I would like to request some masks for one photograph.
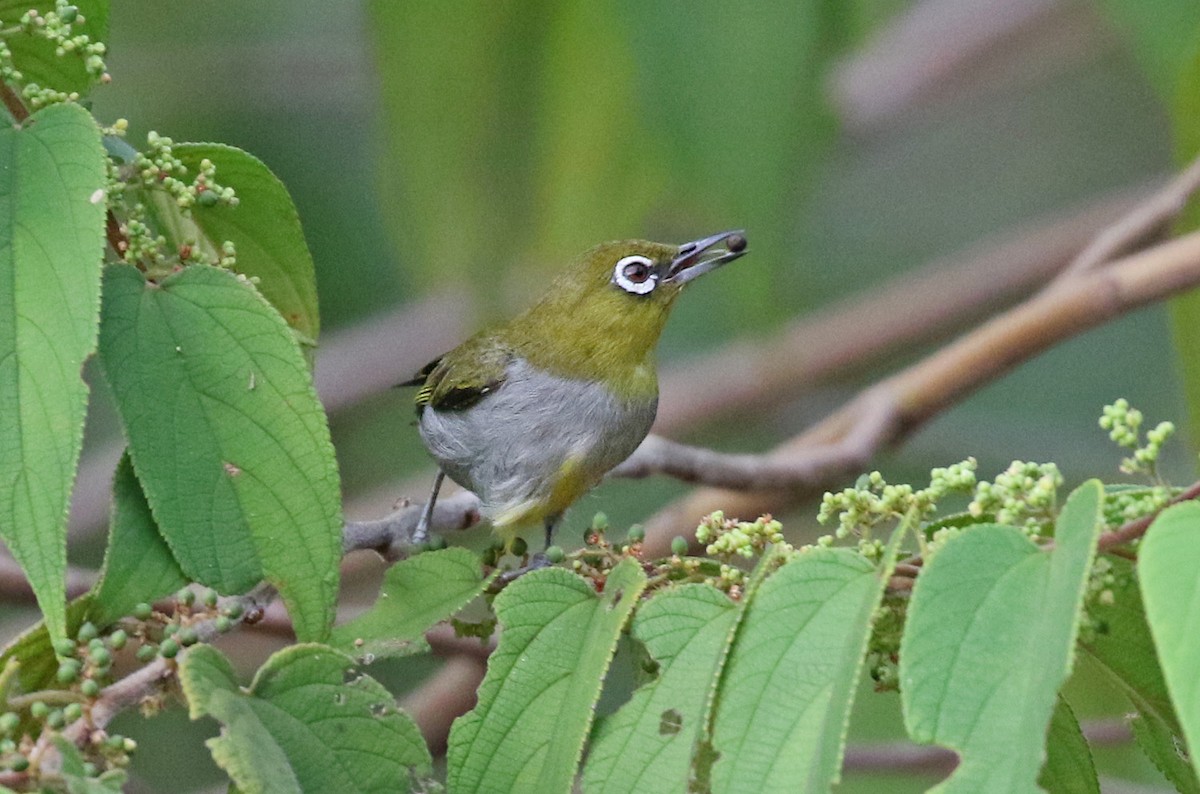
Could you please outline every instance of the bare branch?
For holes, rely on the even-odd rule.
[[[1059,276],[1060,281],[1094,269],[1105,263],[1145,246],[1165,236],[1187,206],[1191,197],[1200,189],[1200,155],[1188,167],[1147,200],[1137,205],[1127,214],[1096,237]]]
[[[1200,284],[1200,231],[1162,244],[1051,287],[898,374],[871,387],[850,405],[759,459],[775,466],[783,459],[803,459],[817,449],[853,438],[853,429],[861,419],[864,401],[885,400],[899,408],[888,433],[880,435],[881,445],[899,441],[937,413],[1036,354],[1057,343],[1139,307]],[[665,553],[670,537],[713,510],[722,508],[729,515],[747,516],[769,511],[836,484],[839,470],[816,486],[810,476],[785,493],[758,492],[735,494],[726,491],[702,490],[665,508],[647,524],[647,553]],[[748,462],[741,455],[731,467],[742,475]],[[706,461],[707,471],[717,471],[716,459]]]
[[[749,415],[790,401],[836,379],[841,379],[897,353],[940,338],[1030,294],[1064,268],[1093,237],[1152,194],[1150,186],[1142,185],[1114,192],[1066,214],[1021,225],[963,251],[900,275],[864,296],[854,296],[800,318],[771,338],[736,341],[711,354],[678,364],[663,373],[655,432],[669,436],[724,415]]]
[[[431,752],[436,755],[444,752],[452,723],[459,716],[475,706],[477,690],[486,672],[486,661],[467,655],[459,655],[450,658],[432,678],[402,701],[401,706],[416,722]]]
[[[360,549],[375,549],[388,559],[398,559],[411,551],[411,536],[419,519],[424,504],[410,503],[404,505],[389,515],[380,519],[358,522],[346,522],[343,538],[344,552]],[[431,530],[438,532],[467,529],[480,521],[479,498],[469,491],[460,491],[452,495],[438,500],[434,507],[431,523]]]
[[[1081,57],[1093,57],[1105,42],[1090,9],[1058,0],[920,0],[895,15],[834,71],[830,81],[831,98],[847,130],[853,134],[869,133],[920,106],[955,94],[978,94],[1014,77],[1043,76],[1078,62]],[[1053,39],[1044,32],[1054,31]]]
[[[870,744],[851,744],[846,747],[843,765],[844,771],[907,772],[947,773],[956,766],[957,758],[953,752],[942,747],[916,745],[906,742],[898,741]],[[1082,723],[1080,727],[1087,741],[1094,746],[1110,746],[1128,744],[1132,739],[1132,734],[1124,720],[1104,720]]]
[[[801,455],[783,455],[729,454],[682,444],[654,435],[648,437],[629,459],[610,472],[611,476],[635,478],[664,474],[684,481],[737,490],[791,488],[816,485],[826,482],[833,472],[852,472],[864,466],[883,442],[891,436],[898,412],[897,406],[886,392],[865,394],[859,406],[858,420],[837,443],[812,445]]]

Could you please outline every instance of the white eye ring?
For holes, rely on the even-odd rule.
[[[647,294],[656,288],[658,279],[653,270],[653,262],[646,257],[639,255],[630,255],[619,260],[614,269],[612,281],[627,292],[640,295]],[[625,274],[628,267],[635,264],[646,266],[648,275],[642,280],[637,282]]]

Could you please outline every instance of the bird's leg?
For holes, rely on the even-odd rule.
[[[434,507],[445,475],[440,468],[436,475],[428,501],[425,505],[417,525],[411,536],[411,543],[415,546],[426,542],[429,536]]]
[[[547,567],[552,565],[544,550],[531,556],[526,564],[515,569],[506,571],[497,576],[489,586],[487,592],[494,594],[498,593],[513,581],[523,575],[532,571]],[[545,536],[545,549],[550,547],[554,530],[558,521],[561,517],[561,513],[548,517],[544,520]]]
[[[544,520],[545,542],[543,552],[551,546],[554,530],[562,514],[558,513],[547,517]]]

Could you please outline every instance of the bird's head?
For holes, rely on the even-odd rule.
[[[555,279],[544,297],[509,326],[507,335],[533,363],[567,376],[599,380],[645,380],[644,386],[619,390],[630,393],[638,388],[654,389],[653,352],[674,300],[688,282],[744,255],[748,244],[742,231],[728,231],[677,246],[640,240],[631,240],[602,243],[585,253]]]
[[[731,230],[678,246],[639,240],[631,240],[603,243],[590,250],[578,262],[578,268],[584,272],[571,275],[583,280],[588,288],[618,298],[628,306],[649,303],[665,307],[670,305],[686,283],[740,257],[746,252],[747,242],[743,232]]]

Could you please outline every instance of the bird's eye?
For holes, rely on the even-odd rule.
[[[657,286],[657,277],[654,272],[651,259],[638,255],[625,256],[618,261],[614,270],[613,281],[625,291],[635,294],[647,294]]]

